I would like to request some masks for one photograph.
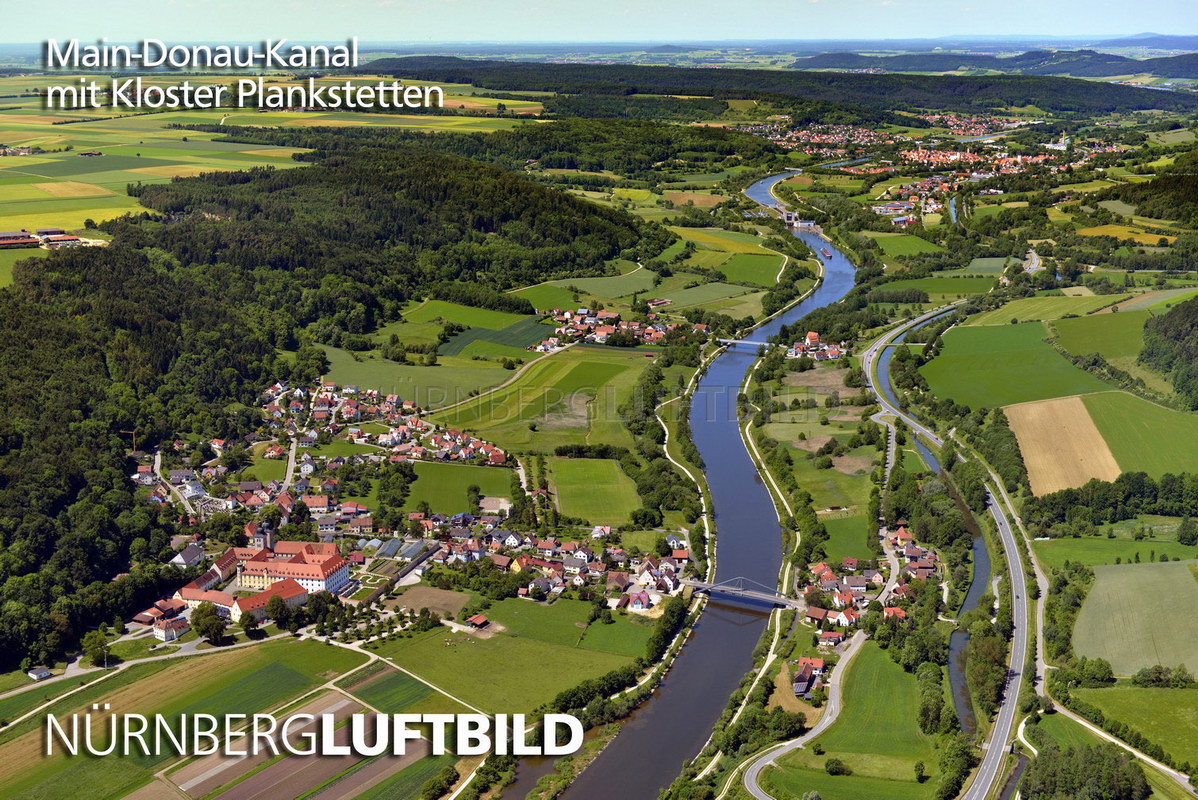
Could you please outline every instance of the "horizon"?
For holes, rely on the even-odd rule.
[[[514,45],[715,42],[805,42],[838,41],[871,42],[952,39],[1110,39],[1142,36],[1145,28],[1175,28],[1188,17],[1198,22],[1190,0],[1146,0],[1133,6],[1112,0],[1061,0],[1047,5],[1037,0],[965,0],[966,7],[952,0],[814,0],[782,6],[766,0],[745,0],[733,10],[715,0],[663,0],[650,6],[623,0],[599,9],[581,0],[560,0],[546,7],[528,7],[517,0],[487,0],[470,4],[452,0],[343,0],[339,6],[308,0],[267,0],[249,8],[230,0],[177,0],[169,4],[136,0],[106,12],[102,23],[91,19],[92,6],[79,0],[52,0],[38,12],[56,19],[52,38],[120,42],[151,38],[178,41],[248,41],[285,38],[292,41],[330,41],[362,36],[363,28],[388,29],[389,35],[371,37],[370,42],[408,45]],[[0,43],[11,45],[41,44],[22,38],[29,26],[13,27],[0,35]],[[1086,33],[1066,33],[1084,21]],[[758,34],[763,28],[780,35],[762,38]],[[170,35],[179,29],[187,32],[187,40]],[[589,35],[576,39],[578,28],[585,27]],[[652,38],[628,33],[654,31]]]

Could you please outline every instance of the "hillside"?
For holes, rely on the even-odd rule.
[[[1052,112],[1081,112],[1086,113],[1148,109],[1183,110],[1198,108],[1198,97],[1065,78],[1034,76],[992,76],[988,77],[792,72],[745,69],[719,69],[609,65],[519,63],[440,57],[381,59],[370,63],[369,70],[425,80],[474,84],[497,90],[534,90],[585,94],[690,93],[702,92],[730,96],[784,95],[810,101],[851,104],[878,109],[911,108],[970,110],[1033,106]]]
[[[797,60],[791,67],[806,70],[835,69],[879,69],[891,72],[944,72],[962,69],[981,69],[998,71],[1009,74],[1036,75],[1069,75],[1083,77],[1106,77],[1142,73],[1164,77],[1187,78],[1198,77],[1198,53],[1147,59],[1137,59],[1091,50],[1072,51],[1033,51],[1010,57],[978,54],[923,53],[888,56],[867,56],[849,52],[827,53]]]
[[[169,436],[241,438],[259,427],[259,416],[230,410],[254,405],[265,383],[276,380],[314,380],[324,370],[322,352],[309,342],[351,347],[415,296],[434,294],[473,304],[526,312],[529,303],[497,290],[564,274],[601,274],[608,259],[663,247],[670,235],[627,214],[554,191],[500,168],[396,142],[380,129],[372,141],[324,138],[330,149],[305,168],[209,174],[136,189],[144,203],[174,220],[131,218],[103,224],[115,236],[109,247],[72,249],[17,263],[12,287],[0,291],[0,361],[6,372],[1,390],[8,409],[0,425],[0,669],[59,660],[88,629],[139,610],[183,577],[160,561],[176,531],[174,512],[137,501],[125,455],[131,440],[115,431],[136,431],[138,446],[153,449]],[[276,358],[277,348],[298,348],[294,361]]]

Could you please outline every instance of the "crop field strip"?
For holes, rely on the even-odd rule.
[[[1078,654],[1092,658],[1101,657],[1109,660],[1116,675],[1128,677],[1144,666],[1198,663],[1198,616],[1191,611],[1198,607],[1198,584],[1193,571],[1198,561],[1171,561],[1094,567],[1096,578],[1079,612],[1074,632],[1074,647]],[[1169,606],[1180,613],[1170,613],[1160,605],[1162,598],[1168,598]]]
[[[1072,364],[1046,342],[1047,333],[1042,322],[1028,322],[1015,325],[956,327],[944,334],[944,349],[920,370],[936,394],[976,408],[990,408],[1031,401],[1110,390],[1108,385]]]
[[[972,326],[994,326],[1010,324],[1013,318],[1021,322],[1040,320],[1055,320],[1069,314],[1078,316],[1088,314],[1126,299],[1129,295],[1106,295],[1075,297],[1064,296],[1023,298],[1011,301],[999,308],[971,317],[965,325]]]
[[[1071,396],[1008,406],[1005,410],[1011,429],[1015,433],[1026,465],[1033,494],[1041,495],[1062,489],[1078,487],[1094,478],[1111,482],[1123,472],[1091,417],[1081,397]]]

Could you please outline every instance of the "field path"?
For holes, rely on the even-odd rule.
[[[553,352],[543,354],[523,364],[508,380],[481,393],[455,402],[449,405],[429,410],[429,414],[439,414],[480,399],[500,391],[508,387],[518,380],[533,365],[549,357],[573,347],[578,342],[573,342]]]

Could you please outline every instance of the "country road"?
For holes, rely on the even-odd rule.
[[[774,800],[773,796],[761,787],[760,778],[764,771],[774,764],[778,758],[797,749],[802,748],[805,744],[821,734],[835,722],[842,708],[842,691],[843,679],[852,660],[866,641],[865,633],[859,630],[855,634],[828,680],[828,697],[819,721],[800,737],[773,747],[762,754],[750,763],[743,776],[742,781],[745,788],[756,800]]]
[[[1014,627],[1012,637],[1011,661],[1001,703],[988,740],[983,745],[982,760],[969,787],[961,796],[966,800],[984,800],[1001,778],[1007,744],[1010,740],[1018,710],[1018,703],[1028,645],[1029,616],[1026,580],[1010,521],[999,500],[988,486],[987,495],[987,508],[995,521],[1008,565],[1012,591]],[[950,310],[957,304],[953,304],[921,315],[884,334],[862,353],[862,364],[868,385],[884,411],[903,421],[911,429],[939,448],[944,440],[915,418],[891,404],[877,385],[874,366],[878,355],[902,333]]]

